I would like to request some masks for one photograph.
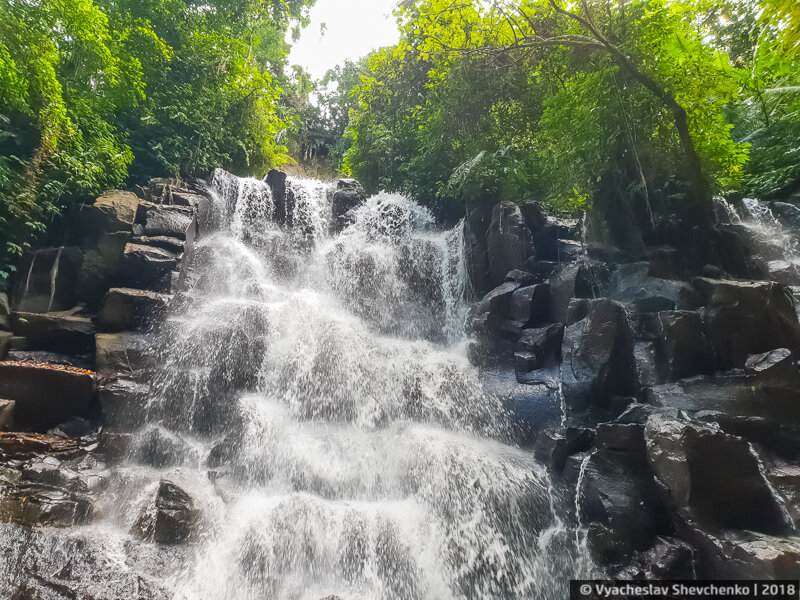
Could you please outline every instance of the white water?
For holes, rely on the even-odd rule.
[[[128,530],[164,476],[191,493],[202,513],[201,534],[192,541],[165,584],[170,597],[201,600],[318,600],[333,593],[345,600],[564,598],[569,581],[589,568],[579,539],[565,525],[549,477],[528,451],[515,447],[511,419],[500,400],[484,391],[479,374],[466,360],[463,322],[467,304],[461,228],[439,232],[430,213],[406,197],[381,193],[356,210],[354,223],[339,235],[330,235],[330,187],[314,180],[289,180],[295,202],[293,228],[278,227],[271,219],[275,207],[268,186],[256,179],[239,179],[218,170],[214,178],[220,218],[229,228],[198,243],[190,290],[168,320],[146,423],[135,435],[128,462],[115,472],[98,522],[83,531],[105,550],[128,547]],[[121,570],[136,568],[124,551],[119,559]]]

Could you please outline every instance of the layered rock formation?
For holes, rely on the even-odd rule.
[[[538,433],[534,450],[578,508],[576,525],[586,530],[586,544],[594,560],[611,575],[622,577],[797,578],[800,574],[800,499],[795,472],[800,466],[800,376],[798,361],[800,330],[792,289],[779,281],[742,279],[744,267],[730,275],[731,257],[700,269],[709,276],[693,276],[690,261],[680,259],[682,249],[662,245],[634,258],[617,249],[578,240],[575,229],[542,217],[535,207],[497,206],[493,213],[514,214],[513,226],[487,223],[488,208],[477,208],[466,220],[465,247],[474,288],[486,292],[473,311],[469,326],[475,333],[471,355],[477,364],[512,363],[521,384],[549,387],[560,398],[565,411],[563,427]],[[756,243],[737,219],[722,219],[710,237],[751,253],[742,257],[741,264],[757,264]],[[490,267],[493,263],[508,269],[504,274]]]

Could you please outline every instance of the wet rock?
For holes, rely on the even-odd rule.
[[[547,327],[536,329],[526,329],[521,331],[516,346],[517,368],[518,372],[527,372],[542,368],[555,367],[560,358],[562,343],[565,329],[563,324],[553,324]]]
[[[523,267],[527,260],[536,256],[531,232],[526,223],[519,206],[511,202],[501,202],[493,207],[491,221],[486,236],[486,244],[488,255],[489,276],[492,283],[496,285],[503,282],[508,272]]]
[[[74,354],[82,354],[92,352],[94,344],[94,336],[96,329],[91,318],[68,312],[35,313],[15,312],[12,316],[12,329],[14,334],[26,338],[27,342],[26,346],[28,350],[41,350]]]
[[[567,428],[563,430],[545,430],[537,437],[534,449],[535,458],[547,466],[555,473],[560,473],[564,468],[567,460],[570,456],[587,451],[591,448],[595,438],[595,433],[592,429],[580,428]]]
[[[694,563],[694,549],[688,544],[681,540],[672,537],[658,536],[653,546],[645,552],[638,553],[630,565],[617,574],[618,579],[629,580],[690,580],[696,578]]]
[[[0,362],[0,398],[15,401],[15,425],[23,429],[46,430],[73,416],[87,414],[92,406],[95,398],[95,382],[93,373],[82,369],[51,364]]]
[[[265,178],[266,183],[270,187],[275,208],[273,218],[278,224],[285,224],[289,213],[289,208],[287,205],[287,173],[276,169],[272,169],[267,174]]]
[[[602,564],[619,563],[631,558],[635,552],[645,551],[651,547],[657,535],[668,530],[669,521],[648,467],[641,432],[642,427],[637,425],[611,425],[601,434],[606,442],[584,462],[579,463],[574,456],[567,468],[573,471],[577,468],[579,485],[577,503],[580,508],[581,522],[590,526],[587,541],[593,556]],[[579,477],[581,466],[583,470],[583,478]],[[567,477],[575,477],[571,472]]]
[[[635,378],[637,383],[637,387],[648,387],[656,385],[660,382],[660,378],[657,372],[656,361],[656,346],[655,342],[647,341],[638,341],[634,343],[633,351]]]
[[[780,347],[796,350],[800,344],[800,329],[791,291],[783,285],[770,282],[718,280],[696,277],[693,283],[704,299],[706,306],[703,310],[706,334],[715,352],[717,371],[742,366],[750,354],[762,353]]]
[[[152,340],[150,336],[127,332],[120,333],[100,334],[96,335],[96,369],[99,374],[106,376],[116,374],[130,374],[143,370],[148,364],[148,356],[152,349]]]
[[[557,241],[557,262],[561,263],[577,261],[579,259],[584,256],[584,248],[582,242],[571,240],[560,240]]]
[[[92,514],[92,493],[105,485],[105,466],[82,448],[83,441],[52,435],[38,434],[0,433],[0,522],[10,522],[28,526],[36,525],[51,526],[69,526],[86,523]]]
[[[533,240],[536,252],[536,256],[541,260],[548,261],[561,262],[559,254],[559,240],[570,240],[575,237],[572,232],[577,222],[563,219],[559,219],[547,215],[545,224],[536,230]]]
[[[800,266],[785,260],[776,260],[767,262],[767,267],[769,274],[769,279],[787,285],[800,285]]]
[[[102,235],[93,246],[86,251],[77,276],[75,293],[77,301],[85,304],[88,310],[93,311],[97,310],[106,291],[121,282],[124,260],[124,249],[131,239],[131,233],[123,230]]]
[[[777,498],[765,476],[763,466],[749,443],[742,439],[707,427],[670,419],[656,414],[649,418],[645,427],[648,459],[674,518],[683,523],[697,524],[707,530],[746,529],[770,535],[780,535],[794,530],[794,525],[785,508]]]
[[[132,533],[143,540],[172,545],[186,542],[195,530],[199,517],[199,513],[194,507],[193,499],[182,489],[170,481],[161,479],[155,501],[154,506],[145,510],[134,527]]]
[[[166,236],[186,241],[188,247],[190,247],[196,235],[196,221],[193,210],[187,207],[150,205],[146,209],[142,235],[150,237]]]
[[[110,190],[98,198],[94,203],[94,207],[100,216],[105,230],[109,232],[122,231],[130,231],[135,221],[138,207],[140,200],[134,193],[117,190]]]
[[[484,296],[478,307],[478,314],[488,313],[500,317],[504,317],[509,314],[513,295],[515,291],[519,290],[520,284],[513,282],[505,282]]]
[[[752,531],[730,531],[717,534],[695,528],[682,533],[684,537],[697,551],[697,576],[702,578],[751,580],[756,579],[783,580],[796,580],[800,575],[800,543],[794,538],[775,537]]]
[[[340,179],[337,184],[337,187],[332,200],[332,213],[335,231],[340,230],[349,223],[347,213],[364,203],[367,198],[367,194],[361,184],[356,179]]]
[[[146,413],[146,407],[149,391],[148,386],[132,379],[120,377],[103,381],[98,387],[97,393],[104,425],[120,431],[132,431],[144,424]]]
[[[159,292],[171,292],[171,274],[177,268],[180,256],[170,251],[157,247],[130,243],[124,249],[124,284],[130,288],[143,289]]]
[[[609,297],[615,300],[633,304],[639,312],[648,313],[666,311],[677,309],[692,309],[698,306],[698,295],[690,285],[683,282],[656,278],[649,275],[650,264],[646,262],[641,262],[621,265],[612,275]]]
[[[482,295],[489,291],[492,287],[489,271],[488,254],[486,243],[486,235],[491,219],[491,206],[483,205],[472,210],[465,219],[464,228],[464,247],[466,268],[473,289],[478,295]]]
[[[638,453],[644,456],[645,449],[644,430],[644,425],[633,423],[626,424],[617,422],[618,423],[602,423],[597,426],[596,433],[596,444],[598,448],[619,451],[625,451]]]
[[[658,373],[662,381],[678,380],[700,374],[709,374],[713,372],[714,364],[714,353],[704,331],[703,322],[699,312],[685,311],[666,311],[646,316],[646,328],[656,337],[655,346],[655,356]]]
[[[165,236],[155,236],[151,237],[145,236],[137,236],[132,238],[132,242],[135,244],[149,246],[165,250],[179,256],[185,253],[186,246],[186,241],[176,238]]]
[[[15,401],[11,400],[0,399],[0,431],[6,431],[13,430],[15,426],[14,419]]]
[[[43,248],[29,255],[17,266],[19,275],[15,281],[12,297],[12,305],[15,310],[23,312],[46,312],[68,310],[76,304],[75,292],[76,280],[83,258],[83,251],[77,247],[64,247],[62,248]]]
[[[550,278],[551,293],[550,304],[550,322],[567,322],[567,313],[571,303],[575,298],[584,299],[598,298],[606,295],[606,291],[612,271],[607,264],[588,261],[582,261],[578,263],[570,263],[560,266]]]
[[[798,375],[797,361],[792,351],[786,348],[780,348],[765,353],[750,355],[745,362],[745,372],[757,376],[761,376],[792,377]]]
[[[102,331],[107,332],[132,331],[142,331],[148,329],[162,318],[172,296],[149,291],[125,288],[113,288],[106,294],[98,316],[98,323]]]
[[[796,231],[800,229],[800,208],[792,204],[781,202],[771,202],[769,205],[769,209],[775,217],[782,225]]]
[[[633,352],[633,333],[622,305],[609,300],[596,300],[591,302],[586,318],[566,328],[562,350],[563,361],[561,371],[565,401],[575,410],[584,410],[590,406],[607,407],[613,395],[631,396],[636,385]]]
[[[0,330],[10,330],[10,317],[11,311],[8,296],[5,292],[0,292]]]
[[[6,360],[12,347],[13,341],[16,336],[13,335],[13,333],[6,331],[0,331],[0,361]]]
[[[506,274],[505,282],[514,282],[519,284],[522,286],[529,286],[540,282],[541,278],[539,275],[530,273],[526,271],[518,269],[515,269]]]
[[[542,283],[543,284],[530,285],[515,290],[512,296],[510,304],[509,313],[512,320],[518,321],[528,326],[534,326],[546,323],[549,316],[550,284]]]

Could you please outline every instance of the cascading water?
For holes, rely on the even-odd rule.
[[[380,193],[355,210],[350,227],[332,235],[330,185],[291,178],[287,183],[287,207],[291,201],[291,228],[274,222],[276,203],[267,184],[218,171],[213,178],[220,221],[229,225],[196,245],[189,288],[164,325],[159,363],[145,413],[132,442],[128,460],[114,472],[98,521],[81,532],[118,558],[120,569],[134,570],[144,550],[131,551],[128,533],[162,477],[174,481],[194,497],[202,516],[199,535],[178,553],[155,555],[168,597],[204,600],[292,599],[317,600],[332,594],[347,600],[564,598],[569,579],[587,574],[589,566],[580,540],[560,517],[562,504],[542,466],[514,443],[515,427],[501,400],[484,391],[479,373],[466,359],[463,323],[467,307],[462,230],[438,231],[429,212],[404,196]]]

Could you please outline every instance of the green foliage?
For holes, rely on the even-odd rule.
[[[762,5],[755,1],[733,0],[736,22],[762,23],[776,40],[770,50],[753,52],[754,42],[740,32],[723,40],[719,25],[731,19],[729,7],[705,0],[639,0],[623,3],[596,0],[568,4],[558,13],[549,0],[475,2],[468,0],[409,0],[400,4],[397,14],[403,36],[399,45],[371,55],[368,75],[357,89],[360,100],[347,133],[353,144],[345,157],[344,168],[374,190],[382,187],[411,191],[430,203],[473,200],[482,194],[497,194],[523,201],[527,196],[546,200],[559,209],[575,210],[584,207],[602,173],[619,170],[644,183],[685,171],[688,149],[677,125],[676,106],[686,113],[691,144],[707,177],[720,189],[739,185],[746,176],[750,140],[739,134],[735,109],[748,85],[773,88],[756,80],[751,64],[743,65],[729,42],[735,41],[740,52],[786,64],[785,22],[764,24]],[[761,72],[774,79],[775,66],[762,65]]]
[[[0,1],[0,181],[0,276],[6,277],[14,257],[25,251],[43,230],[68,205],[89,199],[104,189],[157,176],[196,173],[218,165],[240,173],[262,171],[285,160],[286,148],[277,139],[289,119],[278,107],[288,46],[284,37],[289,28],[307,24],[307,9],[315,0],[213,0],[200,6],[183,0],[41,0],[36,2]]]

